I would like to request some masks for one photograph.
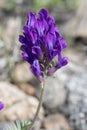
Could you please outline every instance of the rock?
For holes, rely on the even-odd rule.
[[[1,54],[0,55],[5,56],[6,56],[7,60],[9,63],[10,68],[12,68],[14,64],[19,62],[20,61],[19,46],[18,41],[18,37],[20,33],[21,23],[21,18],[17,16],[18,17],[12,16],[14,17],[10,16],[9,17],[5,17],[3,21],[2,19],[2,22],[1,34],[2,40],[3,38],[2,45],[0,51]]]
[[[6,67],[7,61],[6,62],[7,59],[3,57],[1,57],[0,60],[0,71],[4,68]]]
[[[72,76],[72,78],[68,81],[67,86],[68,94],[67,99],[67,103],[66,107],[67,111],[66,112],[69,117],[70,117],[69,119],[71,124],[74,129],[79,130],[86,130],[87,128],[87,71],[86,69],[83,73],[79,73],[76,75]]]
[[[32,73],[30,72],[29,68],[29,64],[25,62],[26,63],[23,63],[16,65],[12,72],[12,77],[13,81],[17,83],[21,83],[31,81],[34,77]]]
[[[33,96],[34,95],[36,95],[36,88],[31,85],[27,83],[22,83],[20,84],[19,85],[20,89],[21,89],[26,93]]]
[[[18,88],[16,85],[11,84],[7,82],[0,82],[0,100],[2,100],[4,102],[5,106],[4,110],[0,113],[0,117],[2,120],[2,118],[6,120],[14,120],[18,119],[22,120],[29,119],[33,119],[34,116],[38,105],[38,100],[34,97],[26,95],[24,92],[19,89]],[[44,111],[42,107],[39,114],[39,119],[41,119],[42,120],[44,115]]]
[[[15,123],[11,121],[10,122],[8,121],[3,121],[5,122],[0,122],[0,130],[14,130]],[[36,120],[35,124],[33,126],[33,130],[39,130],[41,125],[41,122]],[[19,130],[18,128],[17,130]]]
[[[71,48],[67,49],[67,52],[66,50],[65,55],[67,55],[69,59],[69,61],[68,65],[69,65],[71,61],[72,63],[77,65],[78,67],[76,67],[77,69],[78,70],[79,65],[80,67],[84,67],[85,63],[85,61],[87,58],[86,59],[86,54],[84,53],[81,52],[83,51],[80,51],[74,48],[69,49]],[[66,68],[66,67],[65,66],[65,68]],[[74,68],[75,68],[75,67],[74,66]],[[79,69],[79,71],[80,71],[80,70]]]
[[[86,68],[85,69],[86,65],[86,55],[83,54],[85,53],[78,52],[74,49],[70,49],[66,51],[65,54],[67,56],[68,56],[69,61],[68,65],[64,67],[61,69],[60,69],[54,73],[54,76],[58,78],[58,81],[59,79],[61,83],[62,82],[66,87],[66,84],[72,76],[80,72],[85,72]]]
[[[42,130],[47,130],[45,129],[39,129]]]
[[[86,69],[87,69],[86,60],[86,55],[83,54],[79,52],[78,53],[75,51],[70,49],[70,50],[67,51],[66,55],[68,56],[69,60],[69,62],[67,66],[62,68],[63,69],[58,69],[60,70],[56,71],[56,73],[54,73],[54,76],[58,78],[58,80],[64,84],[65,87],[67,83],[72,77],[72,76],[77,75],[79,73],[85,73]]]
[[[4,44],[2,40],[0,38],[0,48],[1,50],[4,46]],[[1,31],[0,34],[1,36]]]
[[[23,4],[23,1],[25,0],[16,0],[16,2],[15,0],[16,4]]]
[[[34,125],[33,126],[32,130],[40,130],[41,125],[41,121],[40,120],[36,120]]]
[[[5,45],[8,50],[16,51],[17,53],[17,50],[13,50],[14,47],[19,45],[17,45],[18,39],[18,37],[20,33],[21,23],[21,18],[19,17],[8,17],[8,18],[4,20],[2,32],[3,35],[2,35]],[[18,49],[19,51],[19,48]]]
[[[5,51],[4,47],[4,43],[0,38],[0,57],[3,57],[5,52],[3,51]],[[1,35],[1,34],[0,33],[0,35]]]
[[[12,123],[8,122],[4,121],[6,122],[0,122],[0,130],[4,130]]]
[[[12,16],[14,17],[10,16],[9,17],[5,17],[4,21],[3,19],[4,22],[2,24],[2,29],[1,34],[2,34],[1,36],[3,40],[4,46],[4,57],[5,55],[7,56],[10,68],[11,68],[15,65],[14,64],[19,62],[20,61],[19,46],[18,41],[18,37],[20,33],[21,23],[21,18],[17,16],[18,17]]]
[[[73,74],[74,72],[70,66],[70,61],[69,64],[65,67],[61,69],[60,69],[54,73],[54,78],[55,76],[58,80],[60,82],[64,85],[62,86],[66,86],[66,84],[69,79]]]
[[[55,108],[59,107],[64,104],[66,97],[66,92],[64,88],[64,84],[63,84],[55,77],[56,78],[52,77],[48,77],[50,78],[47,78],[45,88],[45,90],[43,102],[44,106],[48,109],[57,109]]]
[[[63,115],[59,114],[52,114],[54,115],[50,115],[47,117],[46,118],[43,123],[43,125],[46,129],[47,130],[71,130],[69,125],[67,121]]]
[[[65,23],[70,20],[73,15],[74,11],[72,10],[71,12],[69,9],[69,11],[65,9],[60,8],[55,6],[55,8],[52,8],[51,15],[54,16],[54,20],[55,19],[57,24],[60,25],[59,27]],[[75,2],[74,3],[75,5]]]
[[[81,64],[80,66],[78,61],[78,64],[73,62],[74,61],[69,61],[68,65],[65,67],[61,69],[60,69],[54,73],[54,75],[60,82],[64,84],[65,87],[66,85],[66,84],[72,76],[79,73],[80,72],[85,72],[86,68],[85,70],[85,63],[83,67]],[[81,60],[81,62],[82,62],[82,61]]]
[[[0,0],[0,8],[5,8],[8,2],[8,0]]]
[[[76,13],[75,16],[70,19],[69,22],[68,21],[66,25],[65,23],[65,28],[63,27],[64,30],[62,31],[65,31],[65,35],[66,35],[70,36],[74,38],[79,42],[81,41],[81,42],[86,44],[87,46],[87,23],[86,25],[87,14],[85,10],[87,7],[87,0],[82,1],[84,0],[80,0],[78,8]]]

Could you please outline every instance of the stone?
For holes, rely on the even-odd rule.
[[[12,72],[12,80],[17,83],[29,82],[30,81],[34,78],[33,74],[30,72],[29,68],[29,64],[25,62],[23,63],[19,63],[21,64],[16,65]]]
[[[4,122],[0,122],[0,130],[4,130],[8,127],[10,127],[8,126],[12,124],[11,123],[6,121]]]
[[[3,40],[3,44],[4,46],[2,50],[3,50],[4,49],[4,55],[3,53],[3,51],[1,52],[3,55],[3,56],[6,56],[8,63],[10,67],[11,70],[15,64],[16,62],[17,64],[20,60],[21,59],[20,56],[18,37],[20,33],[21,25],[21,18],[18,16],[8,16],[10,17],[5,17],[3,21],[2,19],[2,25],[1,36]]]
[[[68,82],[66,85],[68,92],[67,99],[67,103],[66,107],[63,107],[67,109],[67,110],[65,114],[69,116],[69,120],[71,124],[72,127],[77,130],[87,130],[87,68],[85,71],[81,73],[81,72],[73,76],[72,77]]]
[[[85,43],[87,46],[87,23],[86,25],[87,14],[85,10],[87,7],[87,0],[82,1],[84,0],[80,0],[79,5],[77,9],[77,11],[75,15],[74,14],[74,18],[73,16],[69,21],[70,22],[67,22],[66,26],[65,24],[65,29],[63,30],[67,30],[64,32],[69,36],[73,37],[74,38],[78,38],[78,40],[79,40],[83,39],[81,40],[85,39],[86,40]],[[68,31],[69,30],[71,31]]]
[[[0,49],[2,49],[4,46],[3,40],[0,39]],[[1,32],[0,32],[1,33]],[[0,35],[1,35],[1,34]],[[1,56],[1,55],[0,56]]]
[[[4,122],[0,122],[0,130],[20,130],[18,129],[14,129],[15,123],[11,121],[2,121]],[[41,122],[37,120],[36,120],[35,124],[34,124],[32,129],[35,130],[39,130],[41,126]]]
[[[69,11],[65,9],[64,10],[61,8],[59,8],[55,6],[55,8],[52,8],[51,15],[54,16],[54,20],[55,19],[57,24],[60,25],[59,28],[62,30],[60,27],[61,25],[63,26],[66,22],[70,20],[73,15],[74,12],[73,11]],[[74,3],[75,5],[75,2]],[[68,4],[68,3],[67,2],[67,4]]]
[[[6,67],[7,63],[7,59],[3,57],[1,57],[0,60],[0,71]]]
[[[16,39],[16,35],[20,32],[21,24],[21,18],[17,16],[18,17],[10,17],[7,19],[7,23],[6,21],[4,28],[5,26],[5,32],[3,29],[4,32],[2,33],[8,34],[6,37],[7,39],[7,36],[10,38],[9,40],[13,40],[11,39],[14,38],[15,37]],[[15,29],[14,31],[13,33],[13,29]]]
[[[63,115],[58,113],[57,114],[53,114],[46,117],[43,123],[43,125],[46,129],[47,130],[71,130],[69,125],[67,121]]]
[[[46,81],[45,88],[44,96],[43,103],[46,108],[52,110],[57,108],[64,104],[66,97],[66,92],[64,87],[64,83],[63,85],[56,77],[48,77]],[[36,91],[38,92],[38,95],[40,95],[40,91]]]
[[[8,0],[0,0],[0,8],[5,8],[8,2]]]
[[[66,87],[66,84],[72,76],[76,74],[81,72],[85,72],[86,67],[85,69],[86,66],[87,68],[86,63],[86,55],[80,52],[78,52],[74,49],[68,49],[65,53],[64,55],[68,56],[69,61],[68,65],[64,67],[61,69],[60,69],[54,73],[54,76],[58,78],[58,80],[64,84]]]
[[[5,51],[4,48],[4,43],[0,38],[0,57],[3,57],[5,52],[3,51]],[[1,35],[1,34],[0,33],[0,35]]]
[[[36,120],[32,128],[32,130],[40,130],[41,124],[42,122],[40,120]]]
[[[4,102],[5,107],[0,114],[0,118],[4,120],[6,120],[13,121],[18,119],[22,120],[29,119],[33,119],[34,116],[38,105],[38,101],[35,97],[26,95],[24,92],[19,89],[18,88],[17,86],[7,82],[2,82],[4,81],[0,82],[0,100]],[[38,116],[40,120],[42,120],[44,116],[44,112],[43,107],[42,107],[39,113],[39,116]]]
[[[80,52],[76,52],[76,51],[72,49],[73,50],[69,49],[69,51],[68,49],[65,55],[67,55],[69,59],[69,61],[68,65],[64,67],[61,69],[60,69],[54,73],[54,76],[58,78],[58,80],[64,84],[65,87],[66,85],[66,84],[72,77],[73,76],[79,73],[85,73],[87,67],[86,64],[86,56]]]
[[[22,83],[18,85],[20,88],[21,89],[26,93],[33,96],[34,95],[36,95],[36,88],[31,85],[27,83]]]
[[[60,69],[54,73],[54,77],[56,77],[60,82],[64,84],[65,87],[68,81],[69,81],[71,77],[79,73],[79,72],[83,73],[81,72],[85,72],[85,64],[84,66],[80,65],[79,66],[79,61],[77,65],[77,63],[74,63],[74,61],[69,61],[68,65],[67,66],[62,68],[63,69]],[[81,62],[82,62],[82,61],[81,60]]]
[[[86,57],[86,54],[81,52],[82,52],[74,48],[69,48],[69,49],[67,49],[67,51],[65,53],[66,56],[68,56],[69,62],[68,65],[71,65],[72,62],[74,65],[72,67],[74,67],[75,71],[78,71],[78,72],[80,71],[81,67],[83,68],[85,66],[85,60],[87,59]],[[78,67],[76,67],[77,65]],[[77,68],[75,69],[75,67]],[[74,66],[75,66],[75,67]],[[65,68],[66,68],[66,67]],[[78,68],[79,67],[79,68]],[[79,71],[78,70],[79,70]]]
[[[4,35],[2,35],[5,45],[6,49],[9,50],[16,51],[16,53],[20,49],[16,50],[13,50],[13,48],[17,46],[18,47],[17,43],[18,41],[18,37],[20,32],[21,24],[21,18],[17,16],[18,17],[9,17],[5,20],[4,21],[2,31],[3,29],[2,34]],[[15,49],[17,49],[16,47]]]

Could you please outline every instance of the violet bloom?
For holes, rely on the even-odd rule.
[[[4,106],[4,105],[0,100],[0,110],[2,110]]]
[[[19,41],[22,43],[20,48],[22,51],[22,56],[24,60],[28,62],[31,66],[30,67],[31,72],[42,82],[44,80],[44,76],[46,75],[50,75],[54,73],[57,69],[59,69],[64,66],[68,63],[68,61],[67,57],[63,57],[62,55],[62,51],[65,47],[66,49],[67,44],[63,37],[60,34],[58,29],[56,28],[55,23],[55,22],[52,16],[49,16],[48,11],[45,9],[41,9],[38,14],[38,17],[35,16],[37,15],[33,12],[29,12],[27,16],[27,19],[23,28],[23,35],[20,35],[19,37]],[[54,57],[57,56],[57,62],[54,62]]]

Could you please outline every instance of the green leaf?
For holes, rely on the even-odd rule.
[[[28,121],[21,121],[17,120],[15,123],[13,122],[8,123],[5,128],[2,129],[4,130],[27,130],[27,127],[32,123]]]

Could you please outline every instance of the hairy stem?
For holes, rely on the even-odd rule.
[[[42,104],[44,92],[44,88],[45,84],[43,81],[41,84],[41,89],[42,87],[41,92],[40,99],[36,113],[32,122],[28,127],[29,130],[31,130],[31,129],[35,122],[40,110]]]

